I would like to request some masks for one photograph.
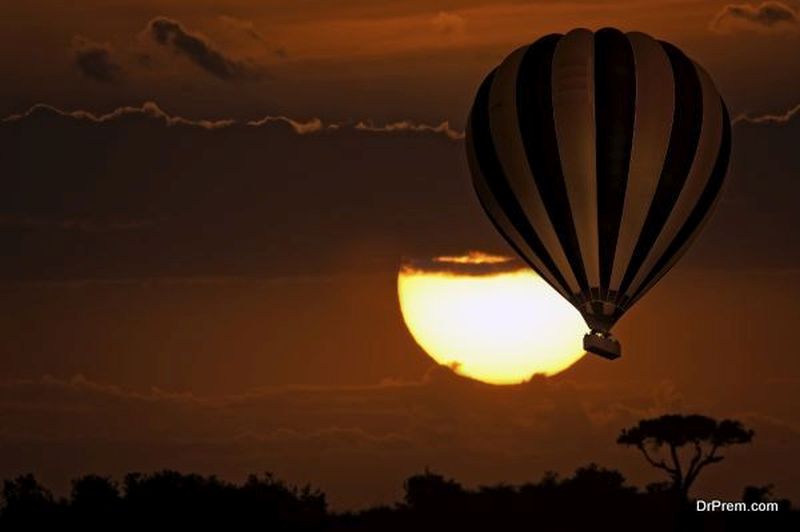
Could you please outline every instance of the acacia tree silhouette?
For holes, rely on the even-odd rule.
[[[722,461],[725,457],[719,454],[720,449],[733,445],[750,443],[754,435],[753,431],[744,427],[740,421],[727,419],[720,421],[701,415],[666,415],[656,418],[640,420],[637,425],[623,430],[617,440],[618,445],[634,446],[640,450],[647,461],[653,466],[664,471],[671,477],[672,487],[683,499],[687,499],[689,490],[703,468],[709,465]],[[680,455],[682,449],[688,446],[693,449],[690,461],[682,465]],[[669,458],[665,459],[653,455],[663,447],[667,447]]]

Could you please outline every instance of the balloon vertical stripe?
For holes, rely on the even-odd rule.
[[[532,226],[536,228],[537,235],[546,251],[552,258],[555,268],[562,273],[569,288],[568,294],[578,293],[580,290],[561,246],[554,228],[550,222],[526,156],[517,116],[516,93],[519,66],[528,48],[527,45],[510,54],[497,69],[491,85],[488,102],[490,127],[493,144],[509,185]]]
[[[629,170],[621,223],[615,251],[610,288],[610,292],[617,292],[650,208],[669,144],[674,106],[674,91],[668,89],[674,85],[671,65],[664,49],[656,40],[644,34],[635,32],[626,34],[632,46],[636,71],[636,109]]]
[[[478,139],[478,143],[470,143],[468,147],[474,155],[471,159],[474,179],[481,179],[480,184],[485,184],[490,198],[484,193],[478,193],[482,206],[506,240],[522,255],[533,269],[554,286],[565,296],[570,295],[565,280],[553,263],[510,188],[497,155],[492,138],[489,122],[488,103],[491,85],[495,75],[494,71],[482,82],[470,119],[470,131],[473,138]],[[489,200],[496,203],[501,212],[506,215],[514,231],[518,233],[534,254],[532,258],[522,253],[512,237],[510,230],[503,228]]]
[[[554,123],[560,164],[578,245],[580,260],[586,275],[589,291],[584,293],[584,297],[592,298],[592,291],[596,291],[600,281],[599,270],[599,250],[598,235],[595,125],[594,51],[594,35],[587,29],[578,29],[569,32],[557,44],[552,61],[551,90]]]
[[[686,250],[691,242],[697,236],[698,231],[707,220],[716,201],[717,201],[727,173],[732,143],[731,125],[728,110],[720,97],[723,116],[722,124],[723,128],[720,148],[709,180],[687,220],[663,255],[645,279],[639,291],[633,295],[631,304],[637,300],[662,276],[670,269]]]
[[[702,91],[698,75],[691,60],[675,47],[667,43],[662,43],[673,69],[675,104],[669,146],[656,190],[645,222],[620,287],[620,294],[625,293],[644,262],[674,206],[685,182],[695,156],[699,140],[702,120]],[[627,298],[623,297],[620,302],[624,304]]]
[[[700,137],[695,157],[680,194],[669,216],[638,273],[631,284],[628,291],[632,294],[638,292],[644,278],[649,274],[674,238],[677,232],[686,221],[691,211],[709,180],[719,151],[722,137],[723,118],[721,101],[713,87],[713,83],[708,75],[702,69],[695,66],[701,82],[703,99],[703,114]]]
[[[562,35],[549,35],[531,45],[520,64],[517,83],[517,110],[520,130],[529,165],[549,218],[584,297],[589,294],[589,287],[581,254],[560,160],[554,122],[551,81],[552,71],[552,61],[557,43]]]
[[[595,34],[595,87],[597,194],[600,269],[600,286],[602,297],[606,297],[609,289],[625,199],[631,154],[636,104],[636,82],[634,58],[631,43],[621,31],[610,29],[602,29]]]

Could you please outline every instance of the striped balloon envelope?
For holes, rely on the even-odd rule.
[[[580,311],[591,331],[584,339],[584,349],[608,358],[617,358],[622,350],[609,331],[619,318],[667,272],[688,247],[713,208],[726,175],[731,146],[731,126],[727,109],[708,73],[676,47],[642,33],[605,28],[593,33],[585,29],[549,35],[513,52],[485,78],[476,95],[467,126],[467,152],[475,190],[484,209],[496,228],[525,262]]]

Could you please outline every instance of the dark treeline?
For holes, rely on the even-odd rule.
[[[564,478],[548,473],[540,481],[516,485],[498,485],[467,489],[454,480],[427,471],[406,480],[404,499],[393,505],[342,513],[329,510],[324,493],[311,487],[293,488],[269,475],[251,477],[241,485],[213,477],[167,471],[146,475],[131,473],[120,482],[91,474],[74,480],[69,497],[56,498],[30,474],[3,482],[0,530],[45,530],[57,528],[120,531],[175,527],[181,529],[218,527],[223,530],[320,531],[373,531],[377,532],[441,530],[538,530],[557,531],[585,530],[644,531],[703,530],[800,530],[800,513],[791,510],[789,502],[781,499],[778,512],[695,512],[695,501],[687,501],[666,483],[649,485],[644,491],[627,484],[621,473],[591,464]],[[768,488],[747,487],[741,496],[744,502],[772,501]]]

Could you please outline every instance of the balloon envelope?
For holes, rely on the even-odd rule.
[[[531,267],[579,310],[592,331],[585,339],[585,348],[612,359],[621,354],[609,331],[621,316],[668,271],[686,250],[713,208],[726,175],[731,145],[731,127],[727,109],[708,73],[675,46],[644,34],[607,28],[594,32],[584,29],[549,35],[513,52],[485,78],[477,93],[467,126],[467,151],[474,186],[484,210],[502,236]]]

